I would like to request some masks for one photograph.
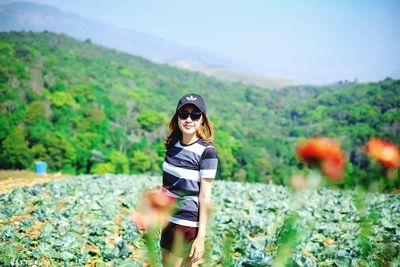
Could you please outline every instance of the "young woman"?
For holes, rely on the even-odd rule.
[[[216,152],[212,144],[214,135],[214,131],[211,123],[206,114],[206,104],[200,95],[192,93],[185,95],[179,99],[175,114],[172,118],[169,126],[170,134],[167,138],[165,144],[167,150],[163,166],[163,189],[170,197],[175,197],[178,203],[174,212],[170,217],[167,226],[162,230],[160,244],[162,252],[163,266],[190,266],[200,260],[205,250],[205,238],[208,215],[207,211],[210,204],[212,182],[216,175],[218,160]]]

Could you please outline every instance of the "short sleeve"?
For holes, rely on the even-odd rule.
[[[201,157],[200,166],[200,177],[203,178],[215,178],[218,165],[218,158],[214,147],[210,146],[205,149]]]

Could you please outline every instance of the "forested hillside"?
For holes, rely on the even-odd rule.
[[[302,166],[294,156],[294,145],[300,140],[316,135],[323,135],[339,139],[347,153],[348,162],[345,177],[356,176],[352,181],[374,179],[381,173],[377,166],[372,166],[362,152],[362,145],[373,135],[400,144],[400,80],[387,79],[378,83],[359,84],[345,82],[323,87],[302,86],[273,91],[236,83],[223,82],[192,72],[152,63],[145,59],[95,45],[89,41],[81,42],[66,36],[45,32],[41,33],[21,32],[1,32],[0,37],[0,132],[1,168],[32,168],[36,160],[45,160],[50,170],[75,174],[86,173],[137,173],[148,172],[160,174],[164,154],[163,141],[167,134],[167,126],[174,112],[178,98],[185,93],[195,92],[204,96],[207,102],[209,113],[216,129],[215,144],[220,160],[217,178],[227,180],[252,181],[273,181],[279,183],[286,183],[291,174]]]

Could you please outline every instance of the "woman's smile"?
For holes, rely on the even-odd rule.
[[[193,139],[197,139],[197,137],[196,133],[203,122],[202,116],[200,114],[200,117],[194,120],[192,118],[192,113],[195,112],[199,112],[199,111],[195,106],[191,105],[186,105],[182,111],[191,114],[188,116],[178,116],[178,125],[183,135],[183,139],[184,143],[190,143],[196,140]]]

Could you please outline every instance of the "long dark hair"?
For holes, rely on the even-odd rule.
[[[172,118],[169,124],[169,131],[170,133],[168,137],[166,138],[165,143],[165,148],[168,149],[174,146],[177,141],[182,139],[182,132],[179,127],[178,124],[178,118],[177,111]],[[202,116],[203,117],[203,121],[196,133],[196,135],[204,141],[212,143],[214,140],[214,129],[212,123],[205,113],[203,113]]]

